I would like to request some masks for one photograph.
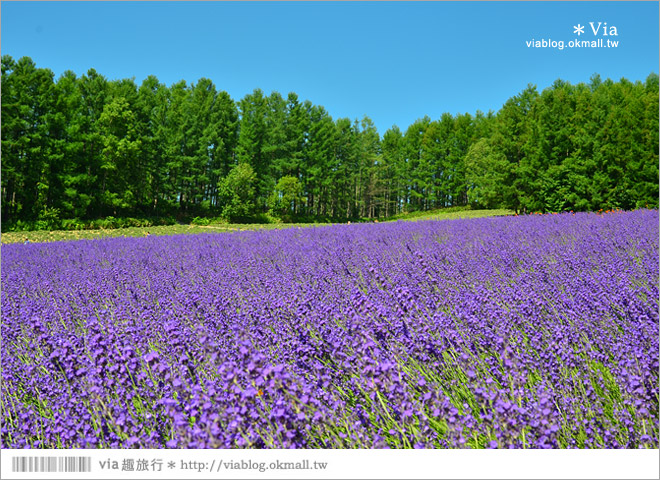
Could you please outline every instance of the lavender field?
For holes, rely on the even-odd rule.
[[[345,225],[288,230],[95,240],[2,246],[2,448],[66,447],[309,448],[658,448],[658,335],[658,211],[640,210],[608,214],[570,214],[461,220]]]

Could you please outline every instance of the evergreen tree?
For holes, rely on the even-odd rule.
[[[266,207],[266,201],[275,183],[272,170],[272,166],[269,162],[269,154],[273,154],[268,148],[268,132],[267,127],[268,105],[267,99],[259,88],[252,93],[245,96],[239,103],[241,115],[240,130],[236,152],[238,163],[246,163],[251,166],[256,176],[256,186],[254,190],[254,204],[259,211],[264,211]]]
[[[406,170],[403,134],[397,126],[394,126],[385,132],[381,143],[383,164],[383,177],[385,184],[385,217],[396,214],[401,213],[407,196],[405,177]]]
[[[275,91],[267,97],[259,88],[235,103],[226,92],[218,91],[211,80],[203,78],[190,85],[183,80],[167,87],[151,75],[138,87],[133,79],[108,80],[92,69],[79,78],[68,70],[55,83],[52,71],[38,68],[28,56],[16,60],[6,55],[2,57],[2,148],[1,207],[4,226],[20,221],[36,221],[41,228],[54,228],[60,218],[90,219],[110,215],[195,215],[220,214],[239,221],[269,210],[284,219],[386,217],[406,211],[465,205],[509,208],[522,212],[658,207],[658,74],[652,74],[643,82],[603,80],[596,74],[585,84],[572,85],[560,80],[539,93],[533,85],[509,99],[498,112],[423,117],[403,131],[393,126],[381,138],[370,118],[333,120],[323,107],[299,99],[293,91],[285,98]]]
[[[422,161],[423,153],[423,139],[427,129],[431,122],[430,117],[426,116],[418,120],[408,127],[404,136],[405,166],[404,176],[406,185],[406,192],[404,202],[406,211],[411,211],[423,209],[425,191],[427,184],[427,179],[425,175],[428,171],[427,163]]]

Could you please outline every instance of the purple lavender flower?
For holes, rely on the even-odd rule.
[[[658,448],[658,211],[641,210],[607,215],[586,214],[346,225],[307,229],[133,239],[127,238],[45,244],[5,245],[2,252],[2,387],[0,401],[4,419],[0,435],[3,448],[630,448]]]

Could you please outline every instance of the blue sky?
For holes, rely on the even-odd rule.
[[[256,88],[286,94],[292,91],[329,111],[333,118],[370,116],[381,134],[394,124],[403,129],[425,114],[436,120],[443,112],[457,113],[498,110],[505,101],[532,83],[543,89],[559,78],[575,83],[588,80],[595,73],[614,79],[644,80],[649,73],[658,71],[659,3],[655,2],[263,2],[1,2],[1,52],[15,57],[30,56],[39,67],[50,68],[57,77],[68,68],[80,76],[92,67],[110,79],[134,77],[138,84],[151,73],[168,86],[181,79],[192,83],[205,76],[237,100]],[[573,27],[579,24],[586,27],[579,40],[619,40],[617,49],[527,48],[529,40],[578,40]],[[604,24],[595,37],[588,22],[602,23],[617,29],[618,36],[602,36]]]

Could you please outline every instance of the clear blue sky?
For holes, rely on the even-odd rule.
[[[498,110],[506,100],[532,83],[543,89],[559,78],[575,83],[588,80],[596,72],[604,78],[644,80],[649,73],[658,72],[659,2],[476,2],[308,2],[235,2],[1,2],[1,52],[15,57],[30,56],[39,67],[50,68],[57,77],[68,68],[80,76],[92,67],[110,79],[134,77],[138,84],[151,73],[168,86],[181,79],[192,83],[205,76],[237,100],[256,88],[286,94],[291,91],[323,107],[334,117],[362,118],[365,114],[372,118],[381,134],[395,123],[403,130],[425,114],[436,120],[443,112],[457,113]],[[587,26],[580,40],[609,39],[620,41],[618,49],[577,49],[527,48],[526,40],[574,40],[573,25]],[[594,36],[589,25],[592,20],[616,27],[619,36]]]

